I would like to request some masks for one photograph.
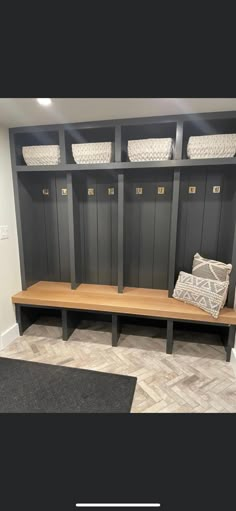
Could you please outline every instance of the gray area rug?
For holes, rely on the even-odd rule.
[[[100,372],[96,371],[74,368],[10,359],[0,357],[0,413],[130,413],[137,379],[133,377]]]

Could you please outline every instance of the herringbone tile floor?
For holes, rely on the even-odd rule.
[[[225,362],[225,354],[224,349],[219,343],[214,345],[186,342],[192,336],[210,343],[213,338],[210,334],[184,333],[185,341],[175,341],[173,355],[165,355],[165,331],[156,327],[124,325],[118,347],[111,347],[111,328],[109,324],[101,323],[83,323],[81,328],[75,330],[69,341],[65,342],[61,340],[61,330],[56,321],[41,318],[25,332],[24,336],[20,337],[8,347],[0,352],[0,356],[31,361],[83,368],[114,373],[131,375],[137,377],[137,384],[131,412],[175,412],[211,413],[224,412],[236,412],[236,377],[230,364]],[[175,338],[178,339],[181,334],[177,333]]]

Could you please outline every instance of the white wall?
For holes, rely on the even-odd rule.
[[[8,129],[0,127],[0,225],[8,225],[9,231],[9,239],[0,240],[0,350],[18,336],[18,327],[16,323],[14,306],[11,302],[11,296],[15,293],[21,291],[20,267],[15,214],[14,197],[11,166]]]

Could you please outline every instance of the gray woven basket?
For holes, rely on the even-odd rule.
[[[170,138],[148,138],[150,139],[130,140],[128,142],[128,154],[129,160],[133,162],[146,161],[151,161],[166,160],[171,159],[173,150],[173,140]]]
[[[39,145],[35,146],[26,146],[22,147],[22,151],[23,157],[25,161],[28,166],[41,165],[58,165],[60,162],[60,149],[59,145]]]
[[[219,135],[194,136],[190,137],[188,142],[187,149],[187,156],[191,159],[219,158],[235,157],[236,152],[236,134],[217,134]]]
[[[105,163],[108,163],[112,161],[112,142],[101,142],[97,143],[92,143],[72,144],[72,152],[75,162],[79,164]]]

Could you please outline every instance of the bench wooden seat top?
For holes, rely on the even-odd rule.
[[[67,309],[73,309],[133,315],[167,319],[179,320],[226,325],[236,325],[236,310],[226,307],[222,309],[217,319],[213,318],[211,315],[197,307],[184,303],[173,298],[168,297],[168,290],[163,290],[125,287],[123,293],[118,293],[116,286],[105,285],[83,284],[79,285],[76,290],[72,290],[69,283],[57,282],[41,281],[31,286],[27,289],[16,294],[12,297],[12,302],[16,304]]]

